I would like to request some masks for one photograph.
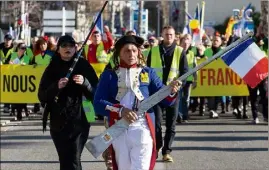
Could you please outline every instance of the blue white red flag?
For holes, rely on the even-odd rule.
[[[252,38],[249,39],[241,43],[236,47],[230,51],[225,54],[222,58],[223,61],[235,72],[252,88],[256,87],[258,84],[268,76],[268,58],[264,52],[259,48],[253,40]]]
[[[94,31],[99,31],[102,35],[104,32],[103,28],[104,28],[103,24],[103,20],[102,15],[101,16],[97,22],[96,27],[95,25]],[[94,22],[96,20],[99,13],[98,12],[94,18]]]

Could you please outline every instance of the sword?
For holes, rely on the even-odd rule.
[[[112,144],[113,140],[120,136],[124,131],[128,129],[129,125],[129,123],[123,119],[118,120],[116,123],[99,135],[95,137],[90,141],[85,144],[85,146],[90,153],[96,158],[99,156]],[[202,63],[196,67],[192,69],[177,79],[178,81],[182,81],[186,79],[191,75],[198,71],[210,63],[219,58],[234,48],[239,44],[249,39],[249,37],[253,36],[253,33],[249,33],[251,34],[246,34],[245,36],[231,44],[224,49],[220,51],[206,61]],[[166,86],[162,88],[159,91],[152,95],[148,98],[141,102],[138,108],[137,114],[138,116],[145,113],[148,110],[158,103],[171,94],[171,88],[170,86]]]

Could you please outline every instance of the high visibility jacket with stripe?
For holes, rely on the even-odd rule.
[[[105,50],[104,44],[101,42],[102,43],[98,45],[96,51],[96,58],[98,62],[97,63],[93,63],[89,61],[89,56],[88,58],[89,52],[89,45],[87,45],[84,47],[84,51],[86,58],[90,64],[91,64],[95,71],[98,78],[99,78],[101,74],[104,70],[108,62],[109,64],[110,60],[110,59],[113,54],[112,52],[108,53]]]
[[[13,52],[11,56],[10,62],[12,62],[14,64],[26,64],[26,65],[30,64],[30,58],[25,52],[24,55],[20,58],[18,58],[18,52]]]
[[[179,68],[181,56],[182,52],[183,52],[183,48],[182,47],[176,46],[173,55],[173,57],[170,70],[168,76],[166,84],[168,85],[169,84],[173,81],[173,79],[178,77],[179,75]],[[154,69],[156,72],[158,76],[162,81],[163,79],[163,68],[161,56],[159,46],[154,46],[156,47],[152,47],[151,54],[151,60],[150,67]]]
[[[100,63],[107,63],[109,62],[110,54],[109,56],[105,50],[105,48],[103,42],[102,42],[97,46],[96,53],[96,58],[99,64]],[[88,61],[89,59],[89,45],[85,45],[84,50],[85,56]]]
[[[6,54],[7,55],[4,54],[3,49],[0,48],[0,62],[1,64],[5,64],[6,62],[10,62],[6,60],[8,59],[12,56],[11,55],[14,51],[13,47],[12,49],[11,47]]]
[[[39,54],[34,57],[34,63],[36,63],[38,65],[48,65],[51,61],[53,54],[53,52],[48,50],[47,50],[43,56],[41,55],[43,54]]]

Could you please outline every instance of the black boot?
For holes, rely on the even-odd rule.
[[[19,110],[21,111],[17,110],[17,120],[20,121],[22,120],[22,114],[21,110]]]
[[[236,114],[237,119],[241,119],[242,117],[241,110],[237,108],[237,116]]]
[[[229,112],[230,111],[229,106],[230,105],[227,101],[226,106],[226,112]]]
[[[221,109],[222,109],[221,113],[223,114],[227,113],[225,111],[225,106],[224,105],[226,104],[222,103],[221,104]]]
[[[243,108],[243,119],[249,119],[249,116],[247,114],[247,110],[245,105]]]
[[[180,115],[177,117],[177,123],[181,124],[183,119]]]
[[[34,107],[33,112],[36,113],[40,111],[40,105],[38,104],[34,104]]]
[[[199,109],[199,116],[204,116],[205,108],[204,106],[200,106]]]

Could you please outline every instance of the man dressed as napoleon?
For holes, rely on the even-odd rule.
[[[112,125],[118,120],[122,118],[129,122],[129,127],[121,136],[114,140],[111,147],[111,151],[113,158],[113,170],[153,170],[154,168],[157,153],[155,148],[155,117],[152,109],[148,110],[147,113],[138,116],[135,111],[139,106],[141,102],[159,90],[164,86],[162,82],[158,77],[156,73],[153,69],[144,66],[143,56],[140,49],[144,42],[142,38],[132,35],[128,35],[121,38],[116,42],[114,56],[113,56],[115,67],[112,69],[108,69],[102,73],[96,92],[94,100],[94,105],[96,113],[104,116],[108,116],[110,126]],[[160,103],[167,106],[173,104],[177,96],[177,92],[180,88],[181,82],[176,81],[172,81],[171,86],[171,94]]]

